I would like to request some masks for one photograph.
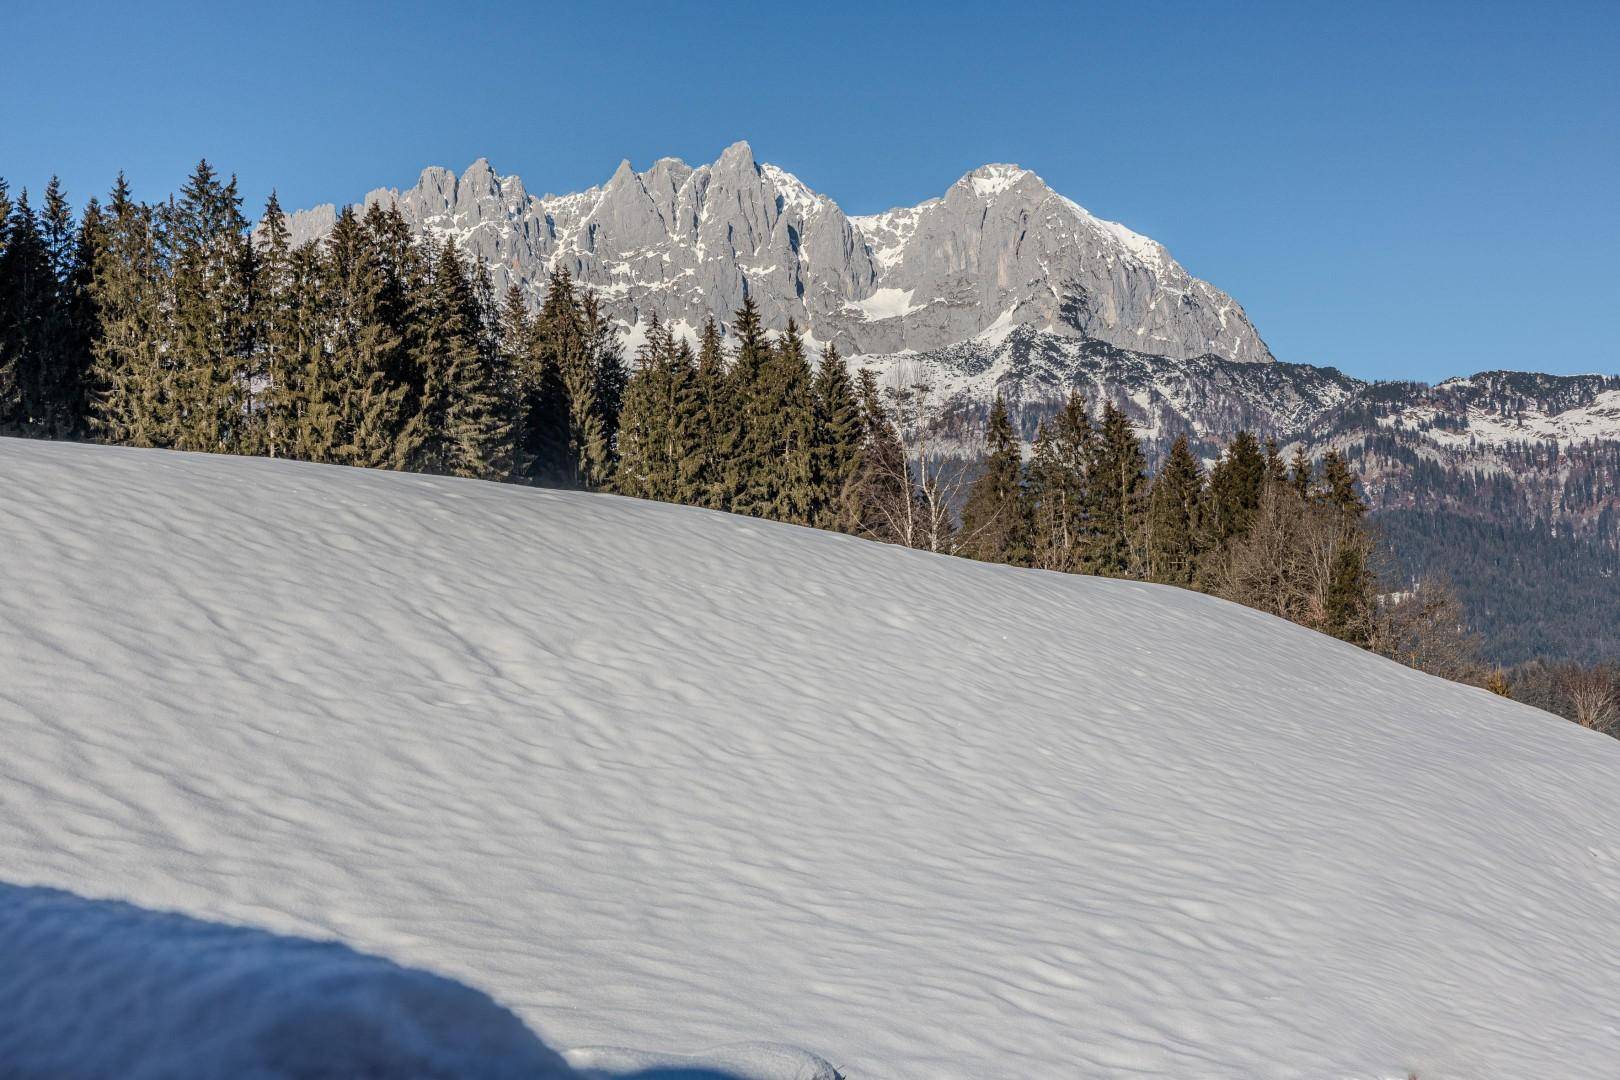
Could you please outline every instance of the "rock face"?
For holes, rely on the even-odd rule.
[[[1188,274],[1160,244],[1102,219],[1053,191],[1034,173],[1009,165],[987,165],[959,179],[944,195],[917,206],[854,219],[784,170],[756,161],[748,144],[739,141],[712,163],[693,167],[670,157],[639,173],[624,161],[605,184],[574,195],[532,197],[517,176],[500,176],[482,159],[459,176],[437,166],[424,171],[414,188],[373,190],[362,204],[395,202],[421,232],[452,237],[489,264],[498,289],[514,282],[538,301],[550,270],[561,265],[598,291],[629,335],[655,312],[666,322],[696,328],[710,312],[726,317],[751,295],[771,328],[795,319],[818,343],[836,343],[848,356],[935,349],[1020,326],[1178,359],[1210,355],[1237,362],[1269,362],[1271,354],[1237,303],[1217,288]],[[336,210],[329,205],[294,213],[289,220],[294,240],[320,239],[332,226]]]

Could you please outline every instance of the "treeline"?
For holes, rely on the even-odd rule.
[[[611,491],[829,529],[993,562],[1155,581],[1209,591],[1422,666],[1436,622],[1379,599],[1373,541],[1350,467],[1332,451],[1316,464],[1240,432],[1208,471],[1180,439],[1155,474],[1124,413],[1105,402],[1096,420],[1078,395],[1040,429],[1027,462],[1002,401],[990,414],[981,470],[972,476],[929,445],[927,385],[882,386],[871,370],[852,376],[833,348],[814,364],[797,327],[767,333],[751,300],[735,313],[726,336],[711,316],[694,346],[653,321],[632,371],[596,298],[558,269],[538,311],[514,288],[496,298],[485,268],[447,240],[416,238],[396,207],[343,210],[325,241],[294,246],[274,195],[251,231],[235,183],[201,163],[178,196],[156,206],[135,201],[121,177],[105,206],[93,199],[77,222],[54,180],[39,211],[0,184],[0,427],[7,434],[278,457]]]
[[[461,255],[452,241],[420,242],[396,209],[344,210],[326,242],[291,247],[284,215],[272,194],[256,237],[250,234],[234,178],[224,182],[203,162],[178,197],[156,206],[136,202],[121,177],[105,207],[92,199],[76,228],[54,180],[43,213],[32,212],[24,192],[13,205],[0,185],[0,431],[23,436],[95,439],[129,445],[270,456],[477,477],[599,486],[610,474],[615,422],[627,374],[612,328],[591,298],[559,273],[544,309],[531,315],[514,294],[498,304],[484,266]]]

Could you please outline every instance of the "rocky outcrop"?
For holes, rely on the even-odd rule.
[[[498,289],[514,283],[538,301],[550,271],[560,265],[597,290],[629,335],[655,313],[666,322],[696,328],[710,312],[726,316],[751,295],[771,328],[795,319],[817,343],[835,342],[849,356],[934,349],[1023,327],[1179,359],[1212,354],[1239,363],[1273,359],[1239,305],[1216,287],[1191,276],[1158,243],[1095,216],[1052,190],[1034,173],[1009,165],[987,165],[963,177],[941,197],[910,208],[854,219],[788,172],[756,161],[748,144],[739,141],[712,163],[693,167],[669,157],[640,173],[624,161],[605,184],[577,194],[531,196],[517,176],[500,176],[482,159],[458,177],[443,168],[428,168],[412,188],[373,190],[362,204],[396,202],[415,228],[438,237],[450,236],[489,264]],[[295,240],[319,239],[332,227],[333,206],[293,213],[290,223]]]

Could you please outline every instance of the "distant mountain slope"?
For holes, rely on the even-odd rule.
[[[1048,188],[1036,174],[1010,165],[987,165],[961,178],[938,199],[883,214],[849,219],[835,203],[776,166],[756,162],[749,144],[739,141],[712,163],[694,167],[670,157],[639,173],[624,161],[605,184],[574,195],[532,197],[517,176],[500,176],[482,158],[458,177],[444,168],[428,168],[414,187],[371,191],[362,204],[395,202],[418,230],[455,239],[490,264],[498,289],[514,282],[538,299],[551,269],[562,266],[596,289],[630,335],[655,312],[664,321],[696,328],[711,312],[726,320],[748,294],[760,304],[767,327],[781,328],[791,316],[820,343],[835,343],[848,355],[931,349],[961,341],[998,326],[1029,326],[1173,357],[1213,354],[1236,361],[1269,361],[1272,357],[1238,304],[1223,292],[1187,273],[1160,244],[1095,216]],[[324,237],[337,213],[330,204],[290,216],[295,241]]]
[[[1619,743],[1479,690],[1440,681],[1251,610],[1170,588],[990,566],[684,507],[448,479],[243,458],[0,440],[0,740],[0,864],[7,878],[348,944],[485,989],[556,1046],[623,1044],[684,1049],[763,1040],[804,1046],[854,1077],[1156,1077],[1480,1080],[1605,1076],[1620,1053],[1620,936]]]
[[[1494,663],[1510,665],[1542,656],[1585,663],[1611,662],[1620,657],[1620,554],[1589,541],[1551,532],[1550,528],[1516,525],[1509,521],[1452,510],[1388,509],[1378,515],[1377,522],[1397,570],[1411,579],[1430,577],[1446,581],[1455,589],[1481,639],[1482,654]]]

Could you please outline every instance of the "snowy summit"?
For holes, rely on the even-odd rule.
[[[828,1061],[848,1078],[1184,1077],[1474,1080],[1609,1076],[1620,1053],[1619,743],[1481,691],[1431,678],[1296,626],[1189,591],[986,565],[697,509],[458,480],[275,461],[5,440],[0,443],[0,711],[5,715],[0,856],[8,887],[65,889],[33,901],[58,912],[111,899],[176,915],[156,927],[187,940],[191,921],[339,942],[376,960],[463,984],[469,1017],[489,995],[577,1068],[601,1075],[690,1059],[743,1076],[807,1076]],[[50,948],[27,948],[0,936],[37,966],[0,976],[62,988]],[[496,1020],[474,1020],[537,1062],[558,1062]],[[13,1055],[37,1029],[13,1014],[0,1027]],[[94,1053],[97,1039],[43,1049],[40,1054]],[[119,1011],[88,1010],[115,1037]]]

